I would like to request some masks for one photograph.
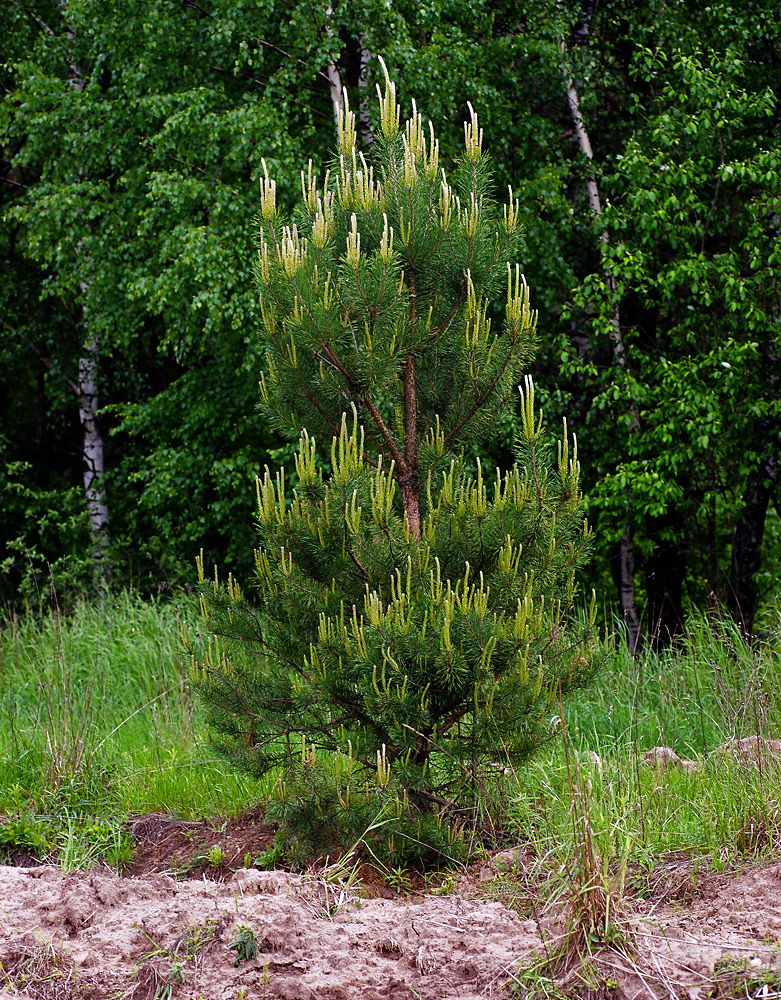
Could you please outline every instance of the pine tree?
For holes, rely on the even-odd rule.
[[[473,811],[486,770],[516,765],[551,736],[560,698],[589,680],[605,651],[596,632],[594,602],[585,622],[574,613],[575,574],[586,553],[590,533],[583,519],[577,456],[563,436],[557,457],[535,406],[532,379],[523,380],[517,462],[509,472],[488,474],[464,457],[492,439],[499,416],[517,400],[518,384],[535,351],[535,316],[515,256],[520,248],[519,206],[512,198],[501,212],[490,192],[490,172],[477,117],[470,105],[463,153],[449,180],[438,161],[438,143],[416,109],[402,128],[393,84],[386,75],[371,166],[356,148],[355,119],[346,102],[338,128],[339,154],[320,188],[311,167],[302,176],[303,204],[295,220],[285,220],[276,204],[276,184],[267,174],[261,185],[256,276],[261,295],[267,365],[261,379],[262,406],[278,430],[299,441],[294,470],[267,473],[257,485],[256,595],[247,601],[234,579],[208,583],[199,564],[202,613],[213,636],[208,649],[194,655],[193,675],[209,706],[211,742],[239,767],[258,775],[280,768],[275,799],[279,816],[303,837],[352,836],[379,814],[389,853],[411,844],[454,850],[454,819]],[[490,302],[506,300],[502,330],[492,330]]]

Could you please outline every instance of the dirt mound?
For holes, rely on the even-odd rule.
[[[0,998],[14,996],[18,1000],[124,998],[136,1000],[239,1000],[257,997],[282,1000],[370,1000],[457,998],[466,1000],[503,995],[520,979],[519,995],[527,997],[531,988],[523,970],[538,966],[562,929],[534,900],[534,891],[517,863],[514,874],[500,874],[509,859],[506,851],[500,860],[473,872],[441,894],[365,899],[345,884],[314,876],[242,868],[219,882],[203,877],[179,881],[161,873],[121,877],[107,871],[65,872],[51,866],[0,868]],[[648,898],[626,901],[631,914],[626,931],[635,948],[602,952],[593,964],[601,979],[570,990],[570,996],[630,998],[684,996],[693,1000],[715,997],[778,995],[777,942],[781,936],[781,865],[757,867],[736,875],[705,873],[681,858],[665,870]]]
[[[135,817],[129,823],[129,832],[135,844],[135,857],[124,873],[137,876],[158,872],[166,872],[178,877],[195,874],[203,874],[216,879],[230,877],[236,868],[243,867],[248,858],[252,864],[257,857],[271,848],[274,842],[276,827],[263,821],[263,810],[259,807],[238,817],[216,822],[175,820],[165,814],[151,813]]]
[[[103,996],[151,997],[174,994],[179,997],[231,998],[257,996],[306,1000],[355,997],[372,998],[418,997],[475,997],[507,978],[504,969],[540,943],[536,928],[500,903],[466,900],[456,895],[409,900],[361,899],[316,878],[280,872],[240,870],[228,881],[189,880],[177,882],[168,876],[120,877],[106,873],[65,873],[52,867],[0,869],[0,893],[5,926],[0,941],[0,954],[7,981],[28,996],[84,997],[100,987]],[[58,992],[45,992],[58,983]]]

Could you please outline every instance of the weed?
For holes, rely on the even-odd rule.
[[[10,852],[21,850],[31,851],[40,857],[47,852],[51,844],[51,831],[48,825],[31,815],[25,815],[14,819],[10,819],[0,822],[0,855],[8,856]]]
[[[456,884],[457,876],[451,873],[444,875],[440,872],[425,873],[424,882],[426,892],[435,895],[449,895],[456,892]]]
[[[194,959],[210,944],[214,941],[219,931],[220,921],[215,918],[206,918],[202,924],[197,924],[189,927],[182,939],[185,946],[185,954],[188,959]]]
[[[124,820],[85,820],[65,809],[59,818],[59,830],[54,838],[60,866],[66,870],[73,870],[89,868],[100,862],[120,870],[131,861],[135,851],[133,843],[126,831]]]
[[[533,916],[537,900],[529,891],[527,886],[517,878],[512,875],[499,874],[498,876],[484,883],[482,891],[487,899],[500,902],[520,915],[524,920]]]
[[[409,874],[402,866],[383,869],[383,874],[387,884],[399,894],[411,891],[412,885]]]
[[[148,971],[155,1000],[171,1000],[176,989],[185,982],[185,974],[189,964],[195,962],[207,946],[216,938],[220,928],[220,920],[208,917],[203,923],[190,926],[179,936],[171,949],[158,944],[146,931],[139,928],[153,947],[141,956],[141,961],[145,963],[157,959],[163,963],[162,968],[153,965]]]
[[[777,969],[770,968],[761,964],[758,959],[750,960],[730,958],[715,962],[713,983],[709,996],[715,1000],[726,1000],[733,997],[775,998],[781,994],[781,977]]]
[[[171,1000],[176,987],[184,984],[185,980],[184,972],[185,966],[184,962],[180,961],[174,961],[166,975],[164,981],[160,983],[154,995],[154,1000]]]
[[[220,868],[223,864],[225,860],[225,856],[223,850],[218,845],[214,845],[209,850],[206,856],[209,866],[215,869]]]
[[[565,769],[569,802],[569,836],[554,849],[554,888],[547,906],[562,916],[567,926],[556,945],[515,978],[524,996],[553,1000],[572,995],[608,995],[612,988],[595,964],[595,957],[605,950],[616,950],[627,956],[634,951],[633,938],[621,904],[632,840],[626,840],[617,870],[611,872],[607,861],[600,857],[592,824],[593,784],[582,774],[577,756],[572,753],[563,712],[560,704]],[[492,887],[493,891],[507,891],[517,880],[501,874]],[[527,897],[525,915],[536,914],[535,901]]]
[[[246,962],[255,960],[258,952],[258,944],[253,930],[248,925],[239,925],[236,929],[236,935],[230,944],[229,949],[236,952],[236,957],[233,963],[236,967],[240,966]]]
[[[281,860],[284,854],[285,848],[285,839],[281,831],[277,831],[273,844],[269,846],[266,850],[259,853],[253,860],[250,854],[245,855],[245,867],[255,867],[261,870],[273,870]]]

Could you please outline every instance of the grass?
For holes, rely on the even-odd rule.
[[[750,645],[731,623],[693,615],[683,640],[659,654],[649,651],[634,662],[624,648],[590,690],[582,692],[564,707],[570,761],[560,740],[513,778],[514,788],[509,791],[508,825],[515,830],[515,839],[534,842],[539,854],[559,850],[573,839],[571,809],[575,792],[572,769],[577,771],[599,857],[632,863],[651,871],[658,856],[675,850],[708,855],[717,867],[733,856],[781,847],[781,786],[778,769],[750,767],[712,751],[733,739],[757,734],[766,737],[781,736],[781,649],[767,642]],[[700,768],[690,772],[670,766],[661,772],[643,763],[643,752],[660,745],[671,747],[681,758],[696,759]]]
[[[203,714],[189,687],[179,634],[183,622],[197,630],[195,612],[186,599],[165,603],[147,602],[128,592],[102,604],[81,602],[67,619],[55,614],[12,618],[0,626],[0,813],[10,818],[0,829],[0,856],[15,846],[47,844],[65,866],[76,867],[102,857],[120,863],[129,846],[121,837],[124,816],[153,811],[171,813],[186,820],[237,814],[265,797],[271,786],[228,771],[205,747]],[[564,706],[568,756],[560,739],[518,773],[496,778],[505,784],[494,798],[504,806],[495,820],[509,840],[531,842],[540,856],[573,848],[573,795],[587,814],[596,854],[607,865],[623,864],[651,873],[659,855],[672,850],[706,854],[716,866],[737,853],[749,854],[781,846],[781,789],[774,775],[726,760],[712,761],[693,774],[671,768],[661,773],[642,766],[642,752],[656,745],[670,745],[680,756],[706,761],[710,751],[736,736],[781,734],[781,652],[769,642],[749,646],[734,627],[708,618],[692,616],[685,638],[659,655],[650,652],[634,662],[624,648],[591,688]]]
[[[179,631],[184,619],[195,619],[188,602],[151,603],[125,592],[104,605],[81,602],[67,619],[51,613],[39,620],[27,615],[6,621],[0,630],[0,813],[19,819],[27,814],[46,817],[67,837],[68,856],[74,857],[74,822],[84,818],[114,818],[151,811],[170,812],[183,819],[235,813],[257,802],[262,792],[257,782],[228,772],[205,748],[200,738],[205,729],[198,702],[188,688]]]

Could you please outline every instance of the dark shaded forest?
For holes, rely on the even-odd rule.
[[[586,579],[625,622],[631,643],[677,634],[689,608],[725,608],[748,632],[778,593],[781,556],[779,501],[781,294],[781,24],[776,3],[566,3],[303,3],[149,0],[120,8],[93,0],[12,2],[0,10],[2,53],[0,109],[0,595],[7,608],[43,601],[52,583],[62,600],[107,584],[157,592],[191,583],[198,551],[245,579],[252,571],[254,476],[291,458],[291,442],[272,433],[258,414],[260,304],[252,279],[255,227],[264,159],[284,199],[300,189],[298,168],[309,159],[319,172],[336,148],[335,116],[346,87],[363,149],[372,145],[380,55],[395,80],[404,115],[412,96],[427,95],[421,114],[435,124],[445,169],[460,150],[470,101],[485,128],[496,190],[518,198],[525,241],[520,258],[539,316],[539,351],[532,373],[549,423],[576,431],[594,547]],[[520,419],[506,421],[488,463],[507,467]]]

